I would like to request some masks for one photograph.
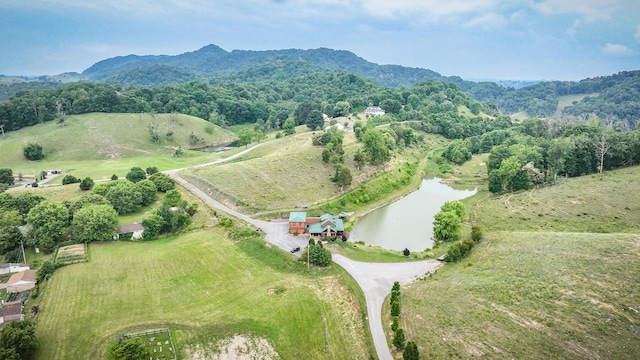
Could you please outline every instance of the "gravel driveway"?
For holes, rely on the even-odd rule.
[[[370,328],[378,358],[382,360],[393,360],[386,338],[382,324],[382,305],[386,296],[390,293],[394,281],[398,281],[404,285],[412,282],[426,273],[435,270],[441,263],[435,260],[430,260],[415,262],[393,263],[373,263],[353,261],[339,254],[333,253],[332,260],[346,270],[354,278],[361,288],[365,296]],[[215,200],[211,196],[180,177],[177,172],[185,169],[173,169],[165,172],[211,206],[240,219],[264,231],[266,241],[288,252],[295,247],[304,248],[308,243],[308,236],[295,236],[288,233],[288,221],[268,221],[257,220],[229,208]],[[243,155],[260,145],[259,144],[228,158],[205,164],[198,165],[193,167],[202,167],[227,161]],[[294,256],[301,256],[298,251]]]

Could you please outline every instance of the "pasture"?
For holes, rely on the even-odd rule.
[[[216,154],[185,150],[195,146],[190,144],[190,137],[192,133],[203,141],[198,146],[225,144],[237,139],[234,134],[201,119],[186,115],[170,114],[121,114],[91,113],[87,114],[69,116],[62,127],[52,121],[10,132],[0,139],[0,151],[3,155],[3,167],[11,168],[15,175],[37,175],[43,170],[60,169],[79,178],[90,177],[95,180],[108,179],[114,174],[123,178],[132,166],[146,167],[155,166],[162,170],[177,168],[218,159]],[[37,161],[27,161],[22,154],[23,144],[35,141],[43,147],[45,159]],[[158,143],[152,142],[149,129],[155,126],[159,135]],[[173,152],[179,146],[185,148],[182,157],[173,157]],[[60,183],[63,177],[59,177],[51,183]]]
[[[562,179],[556,186],[548,186],[531,190],[496,196],[485,191],[465,200],[470,223],[479,224],[487,230],[554,231],[607,233],[624,232],[640,233],[640,186],[637,180],[640,176],[640,167],[636,166],[576,178]]]
[[[439,270],[436,275],[403,288],[401,324],[408,339],[417,342],[422,357],[430,359],[472,358],[499,359],[637,359],[640,355],[639,331],[640,327],[640,296],[637,270],[640,266],[640,236],[635,234],[611,234],[494,232],[486,236],[482,243],[474,249],[469,257],[458,263],[448,265]],[[388,317],[388,304],[383,312]]]
[[[278,249],[273,248],[256,238],[233,240],[225,233],[215,228],[198,230],[181,235],[150,242],[112,242],[91,244],[91,261],[58,269],[49,281],[41,305],[42,310],[38,317],[36,331],[40,344],[36,359],[74,359],[103,358],[108,345],[122,334],[162,327],[171,327],[176,348],[195,347],[210,347],[214,340],[233,337],[236,333],[266,338],[282,358],[331,359],[368,359],[370,354],[359,299],[353,291],[359,291],[340,268],[336,267],[307,275],[305,265]]]

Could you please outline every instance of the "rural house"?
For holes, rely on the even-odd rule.
[[[14,274],[8,280],[6,289],[8,293],[16,293],[26,291],[34,288],[36,281],[36,270],[25,270]]]
[[[307,221],[306,212],[290,212],[289,223],[289,233],[294,234],[296,233],[299,234],[305,233],[306,229]]]
[[[343,216],[334,216],[329,214],[325,214],[319,217],[307,217],[306,212],[291,212],[289,219],[289,233],[293,234],[297,233],[298,234],[308,233],[312,236],[341,236],[344,232]]]
[[[385,110],[384,110],[378,106],[370,106],[366,108],[364,112],[366,115],[370,115],[377,116],[385,115]]]
[[[16,301],[12,302],[8,302],[2,305],[0,309],[0,324],[7,323],[17,320],[24,320],[24,315],[22,314],[23,306],[21,301]]]
[[[19,272],[30,269],[30,267],[28,264],[14,263],[3,263],[5,264],[0,264],[0,274],[6,274]]]
[[[131,225],[126,225],[118,227],[116,231],[116,238],[120,238],[121,235],[126,234],[131,234],[130,239],[138,239],[142,238],[142,235],[144,231],[144,226],[141,224],[129,224]]]

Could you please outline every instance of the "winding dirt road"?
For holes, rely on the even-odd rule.
[[[364,293],[369,317],[369,325],[377,355],[380,360],[393,360],[386,338],[382,322],[382,306],[385,299],[390,292],[394,281],[398,281],[403,285],[410,283],[430,271],[434,270],[441,264],[437,261],[429,260],[416,262],[394,263],[371,263],[354,261],[334,252],[331,259],[346,270],[356,281]],[[215,200],[208,194],[181,177],[178,172],[188,168],[164,171],[190,191],[211,206],[230,215],[238,218],[264,231],[266,241],[288,252],[293,248],[298,246],[302,248],[307,245],[308,237],[289,235],[287,222],[268,222],[254,219],[246,215],[229,208]],[[262,144],[258,144],[230,157],[212,162],[191,167],[193,168],[202,167],[220,163],[240,157]],[[298,252],[294,255],[299,256]]]

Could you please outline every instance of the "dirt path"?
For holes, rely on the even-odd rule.
[[[433,260],[399,263],[370,263],[354,261],[334,252],[331,259],[346,270],[356,281],[364,293],[367,309],[369,325],[377,355],[380,360],[393,360],[386,338],[382,321],[382,306],[386,297],[390,292],[394,281],[398,281],[404,285],[412,282],[418,278],[440,266],[440,262]],[[302,248],[308,244],[308,236],[294,236],[288,233],[288,222],[284,221],[279,222],[275,221],[269,222],[255,219],[229,208],[215,200],[211,196],[179,176],[178,172],[187,168],[164,171],[191,192],[213,207],[248,223],[265,232],[265,240],[270,243],[286,251],[298,246]],[[202,167],[220,163],[234,159],[248,153],[262,144],[258,144],[230,157],[205,164],[198,165],[192,167]],[[299,252],[293,255],[299,256]]]

